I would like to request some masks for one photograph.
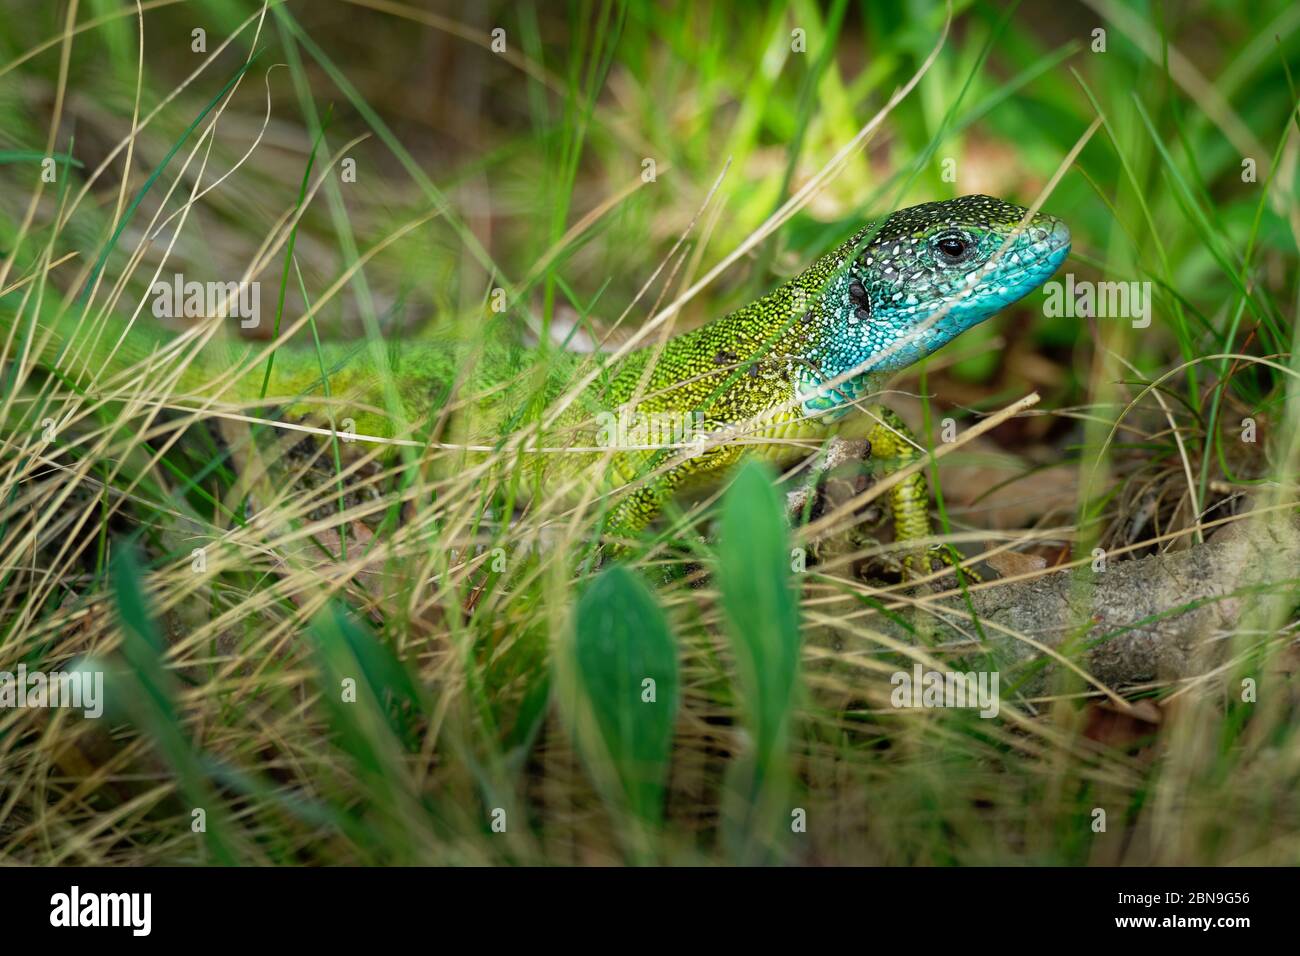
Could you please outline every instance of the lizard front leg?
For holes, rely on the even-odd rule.
[[[923,454],[913,433],[895,412],[884,406],[873,406],[868,413],[875,421],[868,434],[872,458],[880,463],[883,475],[887,476],[905,468],[919,460]],[[888,492],[889,504],[894,523],[896,541],[902,545],[932,537],[932,526],[930,521],[928,486],[923,471],[918,470],[890,488]],[[910,549],[902,561],[905,578],[917,578],[929,574],[933,568],[931,558],[936,557],[943,563],[954,567],[958,566],[949,549],[934,545],[926,549]],[[963,569],[964,573],[979,581],[974,572]]]

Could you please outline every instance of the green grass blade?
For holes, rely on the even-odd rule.
[[[718,581],[736,665],[741,715],[750,736],[750,745],[734,764],[730,776],[727,836],[734,855],[742,862],[756,862],[771,856],[782,821],[789,819],[790,785],[787,748],[800,660],[800,631],[798,607],[791,581],[789,534],[779,500],[766,468],[756,461],[744,466],[723,498],[719,550]]]
[[[561,651],[559,707],[575,735],[586,766],[616,817],[625,816],[636,844],[642,827],[660,824],[679,694],[676,649],[665,618],[647,587],[623,566],[615,566],[602,573],[578,602],[571,644]]]
[[[374,861],[398,865],[417,861],[415,835],[426,830],[431,816],[420,800],[406,756],[418,748],[418,719],[423,712],[420,693],[403,664],[343,606],[334,602],[317,613],[310,626],[321,691],[321,703],[327,713],[336,749],[346,756],[367,799],[358,811],[374,824],[375,840],[366,848]]]
[[[112,584],[122,631],[121,652],[128,667],[107,673],[107,695],[110,701],[123,708],[137,728],[153,739],[159,752],[175,771],[180,794],[190,809],[201,808],[206,812],[206,842],[214,861],[224,865],[233,865],[239,858],[227,836],[229,823],[210,787],[200,759],[180,719],[175,702],[175,680],[163,665],[166,644],[156,626],[145,597],[141,572],[129,548],[124,546],[119,551],[111,567]]]
[[[82,295],[83,302],[88,300],[102,270],[118,239],[130,223],[139,205],[180,148],[203,120],[234,86],[251,66],[259,54],[255,52],[240,67],[217,94],[212,98],[175,142],[142,186],[124,212],[116,229],[102,250],[87,280]]]

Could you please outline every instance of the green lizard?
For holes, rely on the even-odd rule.
[[[656,516],[670,496],[714,478],[746,454],[761,455],[782,466],[799,461],[834,433],[866,433],[874,456],[901,467],[920,453],[898,416],[868,400],[886,376],[913,363],[1046,282],[1070,252],[1070,230],[1059,220],[989,196],[968,196],[906,208],[862,229],[764,297],[702,327],[614,359],[596,356],[598,374],[520,448],[533,494],[557,494],[594,480],[614,501],[606,530],[619,539],[635,534]],[[465,449],[462,468],[493,461],[492,447],[570,392],[594,359],[545,345],[526,349],[499,319],[495,330],[475,342],[405,341],[377,355],[354,344],[279,348],[263,403],[280,406],[284,415],[321,421],[322,364],[334,402],[343,401],[356,433],[388,438],[409,424],[440,422],[439,439]],[[43,361],[66,375],[97,376],[147,358],[166,342],[162,333],[109,329],[87,348],[66,319],[34,330]],[[261,346],[213,339],[193,357],[178,381],[181,391],[254,403],[261,401],[265,368]],[[892,487],[889,498],[897,539],[902,543],[930,535],[926,481],[920,472]],[[0,320],[8,328],[23,311],[11,294]]]

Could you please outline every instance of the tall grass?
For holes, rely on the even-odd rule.
[[[899,377],[886,397],[938,449],[945,418],[963,430],[1036,390],[1039,403],[928,464],[946,542],[973,557],[999,548],[1022,556],[998,571],[1036,578],[1104,549],[1128,557],[1194,546],[1210,521],[1296,504],[1297,402],[1296,11],[1279,1],[1242,20],[1233,4],[1044,7],[959,3],[934,62],[949,11],[940,3],[727,4],[409,5],[391,0],[258,4],[244,0],[119,5],[89,1],[5,18],[0,30],[0,307],[20,319],[4,342],[0,439],[0,670],[104,668],[112,705],[100,721],[57,710],[0,709],[0,860],[75,864],[688,863],[1279,863],[1299,858],[1295,579],[1252,601],[1217,671],[1123,687],[1121,702],[1061,676],[1041,697],[1006,699],[995,721],[960,710],[894,710],[889,676],[917,661],[978,670],[986,661],[926,643],[936,595],[902,586],[887,529],[873,527],[871,507],[827,506],[818,539],[782,524],[774,476],[748,469],[703,501],[679,500],[622,564],[597,566],[592,536],[611,501],[528,499],[518,445],[502,445],[494,480],[465,461],[452,435],[392,446],[307,437],[268,409],[195,399],[175,386],[180,353],[77,377],[39,366],[33,317],[76,316],[88,337],[147,322],[154,274],[264,283],[262,339],[353,340],[382,360],[402,336],[473,336],[488,323],[509,323],[546,343],[621,345],[656,314],[681,331],[743,304],[872,217],[913,202],[983,191],[1028,204],[1065,168],[1044,202],[1076,235],[1068,270],[1081,279],[1152,282],[1152,323],[1048,316],[1036,295]],[[919,70],[917,85],[782,226],[689,297],[683,296],[816,177]],[[539,400],[518,414],[517,433],[537,431],[549,411]],[[885,636],[890,620],[917,634],[912,644]],[[336,422],[355,411],[326,395]]]

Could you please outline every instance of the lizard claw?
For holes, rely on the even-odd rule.
[[[945,545],[937,544],[928,547],[923,551],[910,554],[902,559],[904,580],[915,580],[926,576],[944,566],[951,568],[958,576],[965,576],[971,583],[982,583],[983,579],[976,571],[961,564],[962,558],[955,550]],[[931,561],[937,561],[940,567],[935,567]]]

